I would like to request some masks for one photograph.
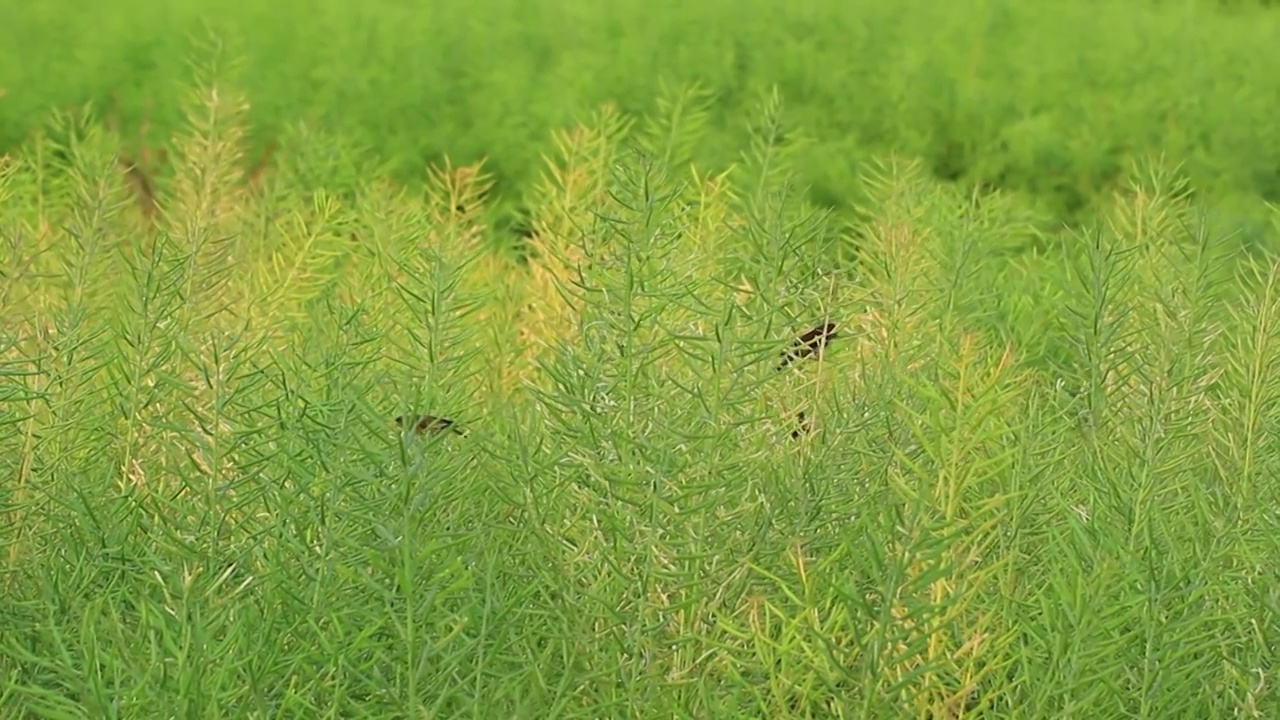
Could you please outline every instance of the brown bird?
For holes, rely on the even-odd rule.
[[[790,349],[782,353],[782,362],[775,370],[781,370],[791,363],[810,356],[825,347],[832,338],[836,337],[836,323],[827,322],[806,332],[798,337],[793,343]]]
[[[465,431],[455,427],[455,420],[427,415],[422,415],[415,421],[414,430],[416,434],[430,434],[434,435],[449,431],[465,436]],[[404,427],[406,420],[406,416],[399,416],[394,419],[398,426]]]

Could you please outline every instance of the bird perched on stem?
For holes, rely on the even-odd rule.
[[[775,369],[780,371],[791,363],[810,356],[824,348],[832,338],[836,336],[836,323],[827,322],[810,330],[799,336],[788,350],[782,353],[782,363]]]
[[[797,426],[791,433],[791,439],[799,439],[813,431],[813,425],[812,418],[806,416],[805,411],[799,411],[796,416],[797,422]]]
[[[452,419],[445,418],[428,415],[421,415],[414,422],[414,432],[419,435],[426,434],[436,435],[449,431],[461,435],[466,435],[465,431],[457,427]],[[395,418],[396,424],[403,428],[408,420],[404,415]]]

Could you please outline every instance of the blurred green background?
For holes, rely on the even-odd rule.
[[[1217,197],[1241,222],[1280,197],[1280,13],[1263,3],[956,0],[861,1],[665,0],[437,0],[433,2],[323,0],[252,3],[51,0],[3,5],[0,22],[0,150],[11,151],[43,121],[50,108],[75,108],[86,102],[117,116],[127,137],[150,115],[155,138],[175,126],[202,38],[217,35],[240,68],[232,79],[252,100],[252,140],[259,148],[299,121],[369,155],[403,181],[421,180],[426,165],[447,155],[464,164],[486,156],[500,200],[517,202],[551,147],[551,133],[608,101],[633,114],[650,111],[663,84],[699,83],[716,95],[712,140],[699,147],[698,163],[722,168],[744,148],[752,109],[766,87],[779,87],[790,127],[811,140],[797,164],[815,202],[840,209],[852,205],[853,173],[870,156],[892,151],[923,159],[938,178],[1018,192],[1054,221],[1079,219],[1123,175],[1131,159],[1158,154],[1181,164],[1198,192]]]

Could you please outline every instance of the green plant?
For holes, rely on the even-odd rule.
[[[15,717],[147,716],[892,717],[1271,717],[1280,709],[1275,693],[1277,445],[1280,404],[1280,272],[1273,258],[1244,257],[1196,223],[1203,211],[1166,172],[1137,170],[1109,207],[1110,219],[1053,257],[1007,253],[1028,235],[1025,212],[1001,197],[977,197],[933,181],[921,163],[889,156],[862,173],[857,231],[808,203],[794,170],[807,148],[789,128],[778,93],[764,94],[742,162],[718,174],[681,163],[711,129],[705,95],[673,89],[664,116],[637,119],[609,109],[555,138],[559,150],[532,191],[532,256],[514,263],[483,220],[488,176],[476,165],[434,167],[424,196],[373,176],[340,195],[323,191],[323,163],[243,179],[243,99],[212,85],[194,96],[153,216],[141,214],[117,160],[120,140],[89,120],[68,128],[62,145],[40,137],[3,165],[0,396],[0,706]],[[827,319],[842,329],[823,353],[775,370],[794,335]],[[396,415],[430,412],[466,422],[469,433],[416,436],[394,424]],[[803,411],[811,431],[792,436]]]

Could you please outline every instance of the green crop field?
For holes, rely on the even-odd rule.
[[[899,2],[456,2],[55,2],[0,7],[0,718],[1278,718],[1280,707],[1280,10],[1259,2]]]

